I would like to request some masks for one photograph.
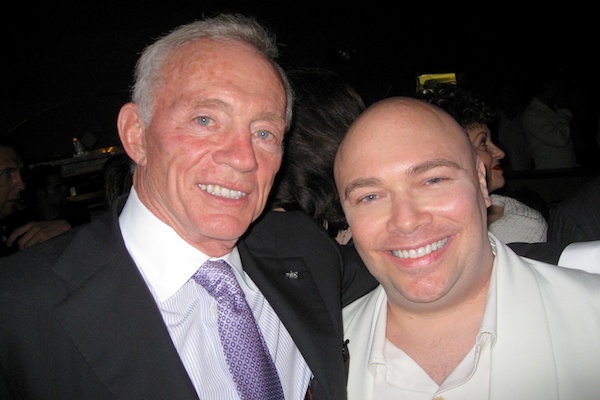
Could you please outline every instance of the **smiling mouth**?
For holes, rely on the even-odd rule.
[[[239,199],[245,196],[245,193],[238,190],[233,190],[217,185],[209,184],[207,185],[203,184],[197,185],[203,190],[215,196],[231,199]]]
[[[425,246],[414,249],[406,250],[400,250],[392,251],[392,255],[399,258],[404,259],[409,258],[413,259],[425,256],[442,248],[447,242],[448,238],[447,237],[437,241],[429,244]]]

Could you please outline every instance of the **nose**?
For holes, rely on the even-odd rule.
[[[404,196],[401,198],[395,198],[391,205],[392,209],[390,213],[391,216],[388,223],[388,230],[399,232],[406,234],[410,234],[416,231],[421,226],[431,222],[431,213],[427,211],[426,205],[418,199],[411,196]]]
[[[216,150],[213,155],[215,162],[222,164],[226,164],[239,171],[246,172],[257,170],[258,165],[252,135],[248,130],[238,130],[238,131],[228,136],[228,138],[219,149]]]
[[[503,159],[505,156],[505,152],[499,147],[494,144],[494,143],[491,142],[487,145],[492,147],[492,156],[496,159]]]
[[[25,185],[20,172],[16,170],[16,172],[12,174],[12,185],[13,189],[17,190],[22,191],[25,189]]]

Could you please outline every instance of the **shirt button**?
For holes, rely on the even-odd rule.
[[[218,306],[216,302],[210,306],[210,311],[213,316],[218,316]]]

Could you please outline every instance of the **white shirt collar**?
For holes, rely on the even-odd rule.
[[[128,250],[151,290],[160,301],[165,300],[177,292],[209,257],[182,239],[173,229],[158,218],[142,203],[133,187],[132,187],[126,203],[119,217],[119,222],[125,244]],[[244,277],[241,265],[241,260],[236,247],[233,252],[221,258],[225,260],[235,269],[238,274]]]

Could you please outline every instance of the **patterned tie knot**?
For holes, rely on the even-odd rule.
[[[199,270],[194,274],[193,278],[196,282],[204,287],[210,295],[216,299],[218,303],[232,306],[235,313],[240,313],[245,306],[245,294],[237,282],[232,269],[227,262],[220,260],[213,261],[209,260],[203,264]]]

